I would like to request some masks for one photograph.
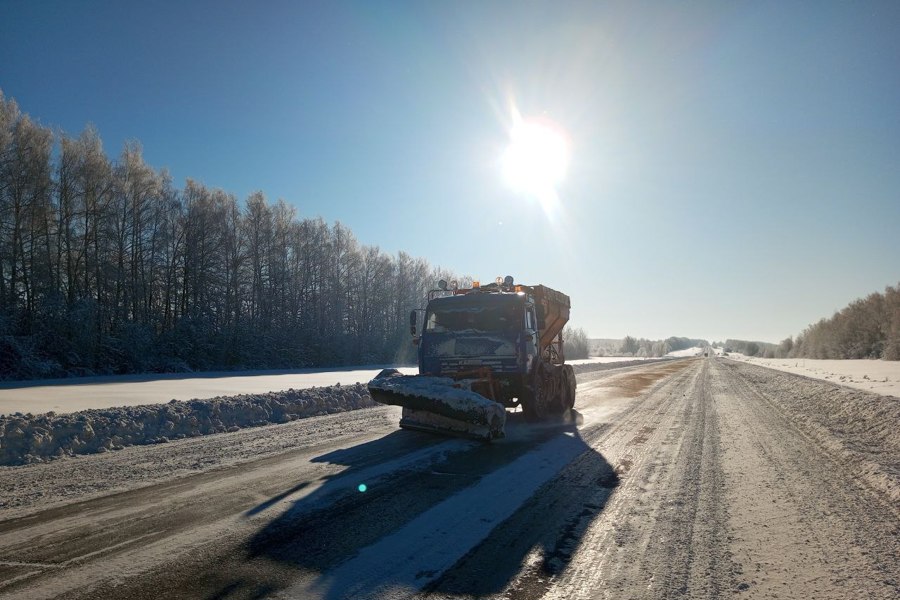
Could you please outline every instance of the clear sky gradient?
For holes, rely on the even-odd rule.
[[[349,225],[362,243],[426,258],[432,263],[486,280],[511,273],[522,283],[544,283],[572,295],[573,321],[594,337],[666,337],[672,335],[778,341],[854,300],[900,280],[900,2],[405,2],[68,2],[0,0],[0,89],[40,123],[77,135],[89,121],[97,126],[110,157],[118,155],[127,139],[141,141],[148,164],[170,170],[179,186],[188,176],[245,198],[256,189],[296,205],[301,216],[318,216]],[[569,133],[572,159],[554,211],[505,186],[498,161],[507,145],[513,105],[524,115],[549,118]]]

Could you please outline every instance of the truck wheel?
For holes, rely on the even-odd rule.
[[[545,420],[547,416],[546,400],[548,395],[548,372],[543,362],[537,362],[534,367],[530,379],[530,383],[521,404],[526,421],[531,422],[539,422]]]
[[[569,401],[565,394],[564,369],[540,362],[535,366],[531,379],[531,385],[522,403],[525,419],[530,422],[537,422],[544,421],[553,416],[563,413],[566,409],[565,403]],[[574,393],[571,400],[574,401]]]
[[[574,407],[576,391],[576,379],[573,367],[570,365],[563,365],[563,390],[564,410],[570,410]]]

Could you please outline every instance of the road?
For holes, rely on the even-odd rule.
[[[576,423],[531,426],[511,414],[506,439],[489,445],[396,429],[398,411],[392,407],[356,411],[256,429],[0,471],[6,509],[0,516],[0,598],[508,598],[885,598],[900,598],[900,509],[890,490],[864,474],[841,444],[805,427],[767,383],[771,371],[711,357],[681,360],[579,375]],[[782,373],[797,390],[807,381]],[[873,452],[895,467],[896,454]],[[868,442],[854,437],[855,448]]]

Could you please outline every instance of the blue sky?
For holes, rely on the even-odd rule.
[[[170,171],[180,185],[188,176],[244,198],[256,189],[296,205],[299,214],[343,222],[366,244],[425,257],[432,263],[484,279],[509,273],[524,283],[544,283],[572,295],[573,321],[595,337],[680,335],[777,341],[866,294],[900,282],[900,3],[896,2],[320,2],[65,2],[0,0],[0,89],[38,121],[76,135],[89,121],[97,126],[109,155],[118,155],[127,139],[140,140],[148,163]],[[507,188],[498,161],[507,144],[513,104],[523,115],[549,118],[569,134],[572,157],[556,210],[548,214],[537,201]]]

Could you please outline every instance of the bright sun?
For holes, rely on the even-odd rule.
[[[503,173],[508,185],[516,191],[536,197],[544,203],[555,194],[556,187],[564,179],[569,159],[569,149],[566,137],[560,129],[548,120],[524,119],[517,114],[513,114],[514,121],[510,133],[510,142],[502,158]]]

